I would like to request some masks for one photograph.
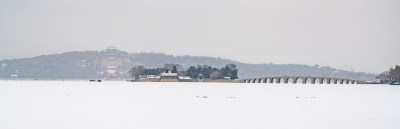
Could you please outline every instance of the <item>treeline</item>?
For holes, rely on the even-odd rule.
[[[238,69],[237,69],[235,64],[228,64],[224,67],[220,68],[220,69],[205,65],[202,66],[198,65],[197,67],[193,66],[189,67],[189,68],[186,75],[191,77],[192,78],[197,78],[216,79],[224,79],[227,77],[232,80],[235,79],[239,78],[238,77],[237,72],[238,74]]]
[[[398,65],[397,64],[395,68],[390,68],[389,71],[386,71],[380,74],[376,77],[376,79],[380,79],[381,81],[381,83],[390,83],[394,81],[395,81],[399,82],[400,80],[400,66]]]
[[[203,65],[191,66],[187,69],[182,68],[179,64],[166,64],[165,63],[164,68],[155,68],[147,69],[143,66],[135,66],[130,69],[129,72],[135,79],[137,79],[141,76],[154,75],[159,75],[164,72],[167,73],[169,72],[178,74],[178,76],[189,76],[190,78],[197,79],[226,79],[228,78],[232,80],[238,78],[238,69],[237,69],[235,64],[228,64],[224,67],[220,68],[211,67],[213,66]]]

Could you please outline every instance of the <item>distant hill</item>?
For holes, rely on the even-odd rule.
[[[209,57],[191,56],[176,56],[157,53],[138,53],[130,54],[121,50],[116,56],[123,61],[123,62],[120,68],[123,71],[127,71],[133,66],[138,65],[142,65],[148,68],[162,67],[166,64],[179,64],[186,69],[190,66],[203,65],[207,65],[219,68],[231,63],[236,64],[238,69],[239,78],[245,78],[265,76],[290,75],[315,76],[324,76],[339,77],[366,80],[373,80],[376,75],[368,74],[361,72],[353,72],[335,69],[325,66],[313,66],[294,64],[248,64],[226,59]],[[89,51],[79,52],[75,51],[60,54],[44,55],[35,57],[0,61],[0,78],[12,78],[12,75],[18,75],[18,78],[53,78],[78,79],[101,78],[105,78],[105,76],[100,74],[101,68],[101,60],[106,57],[105,51]],[[121,78],[129,78],[129,76],[127,75]]]

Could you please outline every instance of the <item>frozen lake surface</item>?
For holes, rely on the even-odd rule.
[[[142,83],[120,82],[89,82],[57,81],[51,82],[47,81],[0,81],[0,129],[265,129],[269,128],[274,129],[400,129],[400,86],[378,85],[373,85],[293,84],[251,84],[229,83]]]

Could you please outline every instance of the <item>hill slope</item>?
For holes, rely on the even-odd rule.
[[[120,69],[123,71],[128,71],[133,65],[143,65],[148,68],[162,67],[166,64],[172,63],[181,65],[185,68],[198,65],[209,65],[215,67],[222,67],[230,63],[236,64],[239,71],[239,78],[244,78],[264,76],[291,75],[314,76],[331,76],[356,79],[365,80],[370,80],[374,79],[374,75],[361,72],[353,72],[335,69],[328,67],[313,66],[294,64],[248,64],[225,59],[208,57],[190,56],[177,56],[155,53],[142,53],[128,54],[127,52],[119,51],[117,58],[121,59],[123,63]],[[106,76],[99,74],[101,67],[101,60],[106,57],[105,51],[91,51],[79,52],[75,51],[65,53],[40,56],[35,57],[0,61],[0,78],[10,78],[10,75],[17,74],[19,78],[79,78],[83,79],[94,78],[103,78]],[[121,78],[129,78],[129,76],[125,76]]]

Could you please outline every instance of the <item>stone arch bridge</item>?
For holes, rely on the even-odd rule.
[[[281,82],[285,83],[285,84],[290,82],[294,84],[295,84],[301,81],[303,84],[307,84],[307,82],[311,83],[312,84],[316,84],[316,82],[320,84],[364,84],[367,82],[358,80],[342,78],[330,77],[322,77],[302,76],[274,76],[272,77],[261,77],[253,78],[241,79],[239,80],[243,83],[281,83]]]

